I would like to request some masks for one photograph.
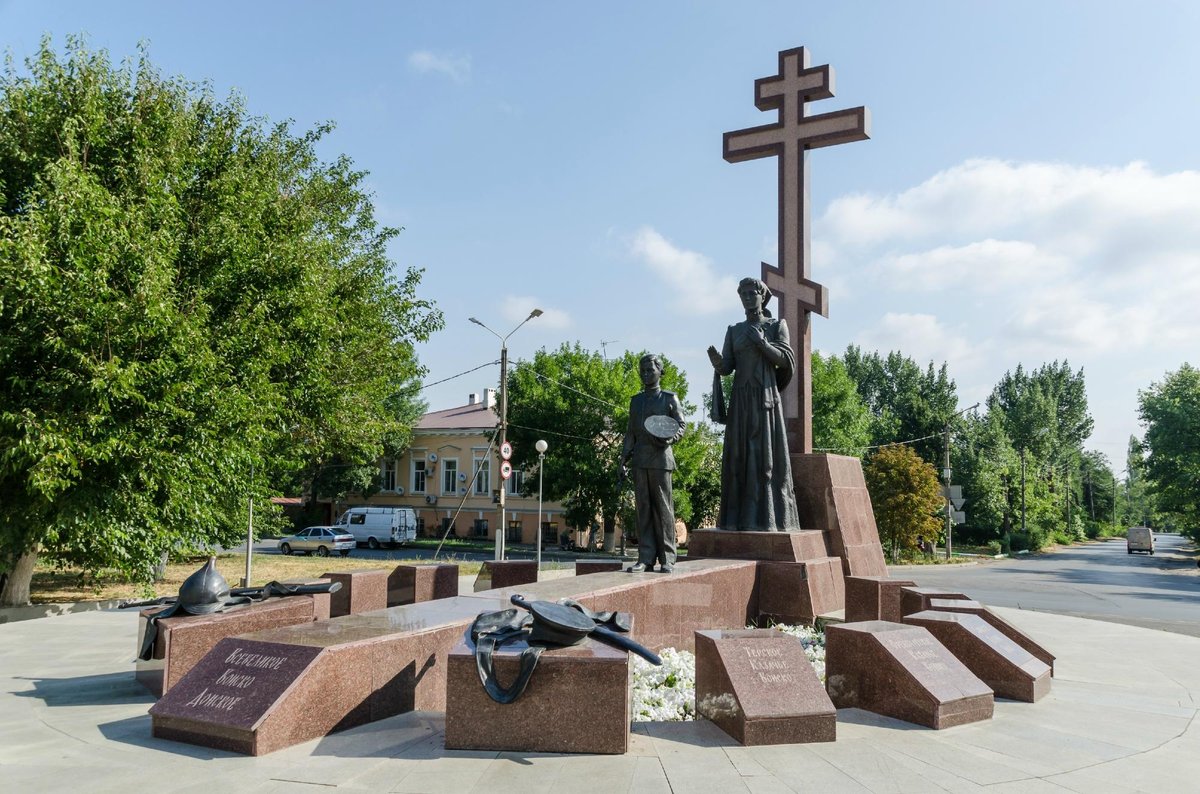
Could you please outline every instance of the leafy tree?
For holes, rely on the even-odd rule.
[[[1145,472],[1149,479],[1159,510],[1177,516],[1182,530],[1194,539],[1200,540],[1200,425],[1200,371],[1185,362],[1178,370],[1167,374],[1162,381],[1139,393],[1139,417],[1146,427],[1145,446],[1148,451],[1145,461]]]
[[[871,443],[872,417],[859,395],[855,382],[849,375],[843,362],[836,356],[825,358],[815,351],[812,355],[812,379],[814,448],[832,451],[836,453],[861,456]]]
[[[715,427],[703,422],[688,422],[684,436],[674,446],[677,468],[673,481],[676,515],[692,529],[714,525],[720,504],[721,484],[722,433]]]
[[[411,269],[396,278],[385,248],[398,230],[378,227],[363,179],[347,157],[321,163],[314,150],[329,125],[299,135],[248,116],[242,99],[216,100],[208,88],[161,75],[144,55],[120,68],[74,39],[60,59],[47,40],[22,73],[10,59],[0,80],[0,499],[0,566],[11,571],[0,603],[24,602],[36,555],[94,570],[109,568],[146,582],[162,554],[240,541],[247,495],[263,503],[271,488],[335,458],[361,464],[382,453],[382,440],[403,432],[403,421],[388,405],[420,371],[412,346],[440,327],[440,314],[415,294],[420,272]]]
[[[932,361],[924,370],[912,359],[895,350],[884,357],[877,352],[865,354],[856,346],[850,345],[842,358],[847,372],[856,384],[860,395],[872,417],[872,445],[881,445],[918,439],[912,446],[924,460],[940,467],[943,454],[943,432],[947,423],[956,423],[955,415],[958,400],[955,383],[949,377],[946,363],[935,369]]]
[[[878,450],[871,458],[864,471],[881,540],[889,550],[893,559],[898,559],[902,550],[913,550],[917,548],[917,535],[923,535],[927,538],[938,538],[943,527],[939,517],[945,503],[941,495],[936,470],[906,445],[891,445]]]
[[[982,417],[964,416],[962,431],[955,435],[952,450],[952,462],[955,482],[961,483],[966,501],[967,524],[962,531],[963,536],[981,543],[993,540],[1003,540],[1012,529],[1014,516],[1012,497],[1013,489],[1019,487],[1019,460],[1004,429],[1001,412],[989,410]]]
[[[514,445],[513,465],[519,468],[530,468],[536,460],[535,441],[544,436],[557,448],[546,460],[543,487],[546,499],[563,501],[565,521],[575,527],[589,527],[599,515],[604,528],[606,549],[613,549],[616,520],[623,497],[617,482],[618,463],[627,422],[630,397],[643,389],[637,369],[641,354],[628,352],[607,362],[601,353],[584,350],[579,344],[564,344],[554,351],[539,350],[531,361],[518,361],[508,374],[508,437]],[[663,361],[662,388],[677,393],[687,413],[695,409],[686,402],[687,386],[683,373],[664,356]],[[676,489],[677,506],[691,507],[687,489]],[[688,482],[689,472],[676,470],[675,480]],[[685,455],[684,461],[703,460],[703,456]]]

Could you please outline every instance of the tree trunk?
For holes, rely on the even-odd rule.
[[[603,550],[607,553],[612,553],[615,549],[615,516],[604,516],[604,531]]]
[[[17,558],[13,567],[8,573],[3,586],[0,590],[0,608],[7,607],[27,606],[30,602],[30,585],[37,557],[37,550],[31,550],[22,554]]]

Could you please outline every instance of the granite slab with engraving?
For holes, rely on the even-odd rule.
[[[925,627],[962,662],[994,691],[996,696],[1027,702],[1036,702],[1050,691],[1051,675],[1049,666],[1037,659],[987,622],[980,615],[933,610],[929,610],[905,616],[903,623]]]
[[[704,630],[695,632],[696,678],[695,705],[697,714],[713,722],[745,746],[835,741],[836,737],[836,710],[798,640],[772,629]]]
[[[950,612],[958,612],[977,615],[1033,656],[1047,665],[1053,678],[1054,670],[1055,656],[1039,643],[1019,629],[979,602],[972,600],[930,598],[929,609]]]
[[[275,723],[276,730],[259,730],[267,717],[280,706],[282,699],[323,651],[319,648],[253,641],[242,638],[227,638],[220,641],[190,673],[150,709],[153,735],[160,738],[191,742],[250,755],[259,755],[288,745],[290,720]],[[320,710],[322,692],[311,678],[302,683],[310,697],[306,702],[293,704],[296,719],[306,719],[304,712]],[[338,686],[338,681],[326,681],[328,686]]]
[[[387,606],[391,607],[458,596],[459,568],[454,564],[424,564],[422,565],[399,565],[391,573],[388,578]]]
[[[137,659],[135,679],[154,695],[160,696],[172,689],[221,639],[267,629],[313,622],[315,608],[328,605],[328,593],[315,596],[301,596],[273,599],[227,611],[204,615],[181,614],[159,620],[152,658],[148,660]],[[138,646],[140,650],[148,618],[164,608],[156,607],[140,612]]]
[[[828,626],[826,630],[826,689],[837,708],[854,707],[936,729],[946,728],[991,718],[994,707],[993,691],[960,661],[925,628],[882,621],[866,621]]]
[[[902,616],[901,601],[902,587],[915,587],[915,582],[903,579],[895,579],[884,576],[848,576],[845,580],[845,622],[855,622],[871,620],[882,620],[901,623]]]
[[[631,713],[630,667],[628,653],[588,637],[581,645],[546,649],[541,656],[524,693],[510,704],[498,704],[488,696],[479,680],[472,641],[466,636],[450,652],[447,661],[445,748],[523,752],[623,754],[628,747]],[[515,641],[498,648],[492,656],[498,680],[508,683],[516,678],[521,650],[527,647],[525,641]]]

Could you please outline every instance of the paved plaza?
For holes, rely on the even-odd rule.
[[[0,625],[0,777],[5,791],[231,791],[285,792],[327,789],[391,792],[714,792],[1156,792],[1195,792],[1200,775],[1200,664],[1200,638],[1037,612],[999,608],[1001,614],[1058,655],[1052,692],[1036,704],[999,700],[992,720],[938,732],[854,709],[839,710],[836,743],[744,748],[707,722],[637,724],[626,756],[596,756],[444,751],[442,715],[417,711],[255,758],[151,738],[147,710],[154,700],[133,680],[137,614],[96,611]]]

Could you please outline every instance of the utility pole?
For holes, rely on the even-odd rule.
[[[507,423],[506,419],[507,403],[507,339],[528,321],[544,314],[541,309],[536,308],[508,334],[502,337],[476,318],[470,316],[469,321],[485,329],[501,340],[501,373],[499,394],[500,408],[499,443],[497,450],[498,456],[505,447]],[[507,480],[502,478],[500,483],[499,500],[500,525],[495,532],[495,561],[505,560],[505,535],[507,530],[506,517],[506,502]],[[501,457],[498,463],[497,472],[507,462]]]
[[[943,474],[946,502],[946,545],[945,556],[948,562],[951,558],[952,546],[953,512],[955,508],[952,500],[951,483],[952,471],[950,461],[950,450],[951,424],[953,420],[964,413],[978,408],[979,402],[973,405],[958,411],[947,420],[944,430],[944,459]]]

